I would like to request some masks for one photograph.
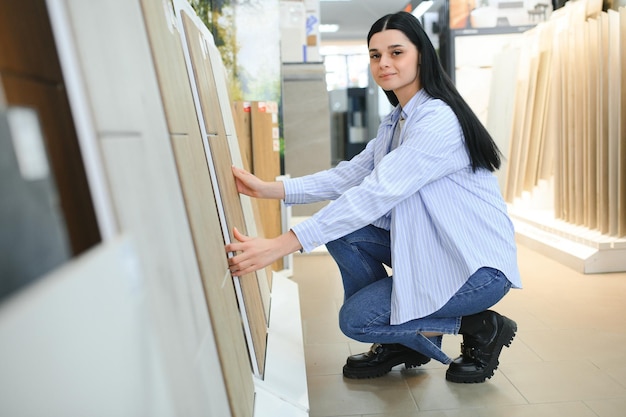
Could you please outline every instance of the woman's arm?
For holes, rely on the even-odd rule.
[[[251,197],[270,199],[284,199],[285,193],[283,183],[279,181],[268,182],[260,179],[254,175],[243,169],[232,166],[232,171],[235,178],[238,192]]]
[[[294,232],[291,230],[273,239],[255,238],[242,235],[235,227],[234,232],[234,236],[237,241],[227,245],[225,247],[227,253],[234,253],[236,254],[228,259],[229,268],[233,276],[241,276],[263,268],[271,264],[277,260],[303,248]]]

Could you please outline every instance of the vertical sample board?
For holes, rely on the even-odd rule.
[[[240,150],[243,168],[249,172],[255,174],[253,163],[253,144],[251,112],[252,102],[237,101],[232,103],[232,114],[238,143]],[[256,236],[261,237],[273,237],[273,234],[266,234],[266,220],[264,215],[260,208],[264,200],[251,198],[250,202],[255,221],[256,229]],[[273,270],[277,271],[282,269],[282,262],[277,262],[266,267],[265,270],[267,277],[268,286],[271,287],[272,279],[271,280]]]
[[[529,32],[540,31],[544,34],[530,41],[523,51],[528,59],[522,60],[516,96],[515,116],[513,121],[505,197],[510,203],[524,192],[532,192],[538,181],[554,171],[554,209],[555,217],[568,223],[585,227],[613,237],[626,237],[626,115],[625,74],[626,56],[623,52],[626,29],[626,9],[598,11],[596,17],[587,19],[591,9],[585,9],[585,3],[570,3],[558,19],[542,23]],[[599,5],[589,3],[592,8]]]
[[[215,196],[195,109],[177,22],[171,2],[163,4],[148,0],[142,0],[144,16],[148,33],[180,180],[195,247],[211,322],[213,329],[232,416],[236,417],[253,416],[254,388],[250,363],[233,281],[229,273],[224,245],[224,239],[217,210]]]
[[[618,172],[617,187],[618,193],[617,197],[618,229],[618,236],[626,236],[626,94],[623,93],[626,88],[626,7],[622,7],[619,12],[619,20],[620,24],[619,33],[619,37],[622,43],[620,47],[621,52],[619,65],[620,83],[621,99],[619,104],[620,108],[619,124],[618,157]]]
[[[37,113],[42,129],[52,177],[55,181],[64,223],[69,238],[72,255],[76,256],[100,242],[101,238],[88,185],[87,179],[64,85],[64,81],[44,0],[24,0],[19,2],[0,2],[0,95],[4,95],[0,99],[10,106],[23,106],[33,108]]]
[[[223,109],[219,96],[217,82],[225,83],[223,68],[218,67],[219,57],[213,56],[218,50],[211,47],[213,40],[210,34],[186,1],[175,1],[175,8],[178,15],[189,77],[191,82],[199,123],[208,163],[212,176],[224,238],[227,243],[234,241],[233,231],[235,227],[244,234],[248,234],[248,224],[231,170],[234,157],[227,136],[227,125],[224,120]],[[264,370],[267,335],[267,314],[265,308],[256,272],[240,277],[235,277],[235,283],[242,302],[239,306],[244,315],[244,325],[249,344],[254,374],[262,377]],[[231,109],[230,104],[225,108]]]
[[[93,3],[80,0],[47,0],[59,49],[65,78],[74,81],[68,90],[75,122],[84,126],[80,133],[98,152],[96,159],[100,160],[115,216],[116,233],[129,235],[136,246],[151,320],[156,325],[158,349],[162,352],[167,385],[164,389],[171,393],[177,415],[230,415],[230,407],[209,315],[183,195],[140,1],[114,0]]]
[[[256,176],[266,181],[275,181],[280,174],[280,150],[278,126],[278,107],[276,102],[257,102],[251,102],[252,160],[253,171]],[[280,201],[273,199],[262,199],[258,201],[264,235],[270,238],[276,237],[282,233]],[[280,271],[283,267],[281,259],[272,265],[273,270]]]
[[[218,102],[221,110],[226,136],[226,142],[230,151],[231,163],[238,167],[243,167],[243,160],[236,132],[233,110],[228,87],[226,68],[222,60],[221,55],[208,28],[203,24],[197,16],[192,16],[193,20],[204,37],[214,76]],[[257,225],[259,220],[251,198],[243,194],[239,194],[240,201],[245,223],[249,236],[259,236],[262,231]],[[270,296],[271,268],[256,270],[255,275],[257,280],[266,318],[269,322],[270,306],[271,300]]]

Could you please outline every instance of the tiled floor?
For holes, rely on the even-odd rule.
[[[338,269],[328,254],[295,255],[293,278],[299,285],[311,417],[364,416],[411,417],[619,417],[626,416],[626,273],[583,275],[551,260],[539,253],[519,245],[519,261],[525,288],[511,291],[494,309],[518,322],[518,333],[510,348],[505,348],[500,357],[500,366],[493,378],[482,384],[456,384],[445,381],[445,365],[433,362],[413,370],[404,370],[402,364],[385,377],[369,380],[351,380],[342,378],[341,370],[347,356],[367,350],[370,345],[352,341],[341,334],[337,324],[337,314],[343,297]],[[460,336],[445,336],[443,347],[450,357],[455,357],[459,351]]]

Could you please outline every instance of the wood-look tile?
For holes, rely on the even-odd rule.
[[[365,413],[383,413],[411,411],[416,409],[415,403],[409,392],[403,379],[399,372],[378,380],[376,384],[372,384],[370,380],[352,380],[344,379],[342,375],[335,375],[313,376],[308,377],[308,382],[310,401],[310,417],[327,416],[352,416]]]

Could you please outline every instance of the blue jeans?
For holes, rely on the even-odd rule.
[[[392,277],[388,275],[384,265],[391,266],[390,239],[388,231],[372,226],[368,226],[325,245],[339,266],[344,286],[344,303],[339,314],[339,322],[341,330],[346,336],[362,342],[379,343],[399,343],[445,364],[451,363],[451,359],[441,349],[442,336],[426,338],[422,333],[458,334],[462,316],[470,315],[486,310],[498,302],[509,291],[511,284],[503,273],[493,268],[484,267],[475,272],[449,301],[442,308],[428,316],[396,325],[390,325]]]

